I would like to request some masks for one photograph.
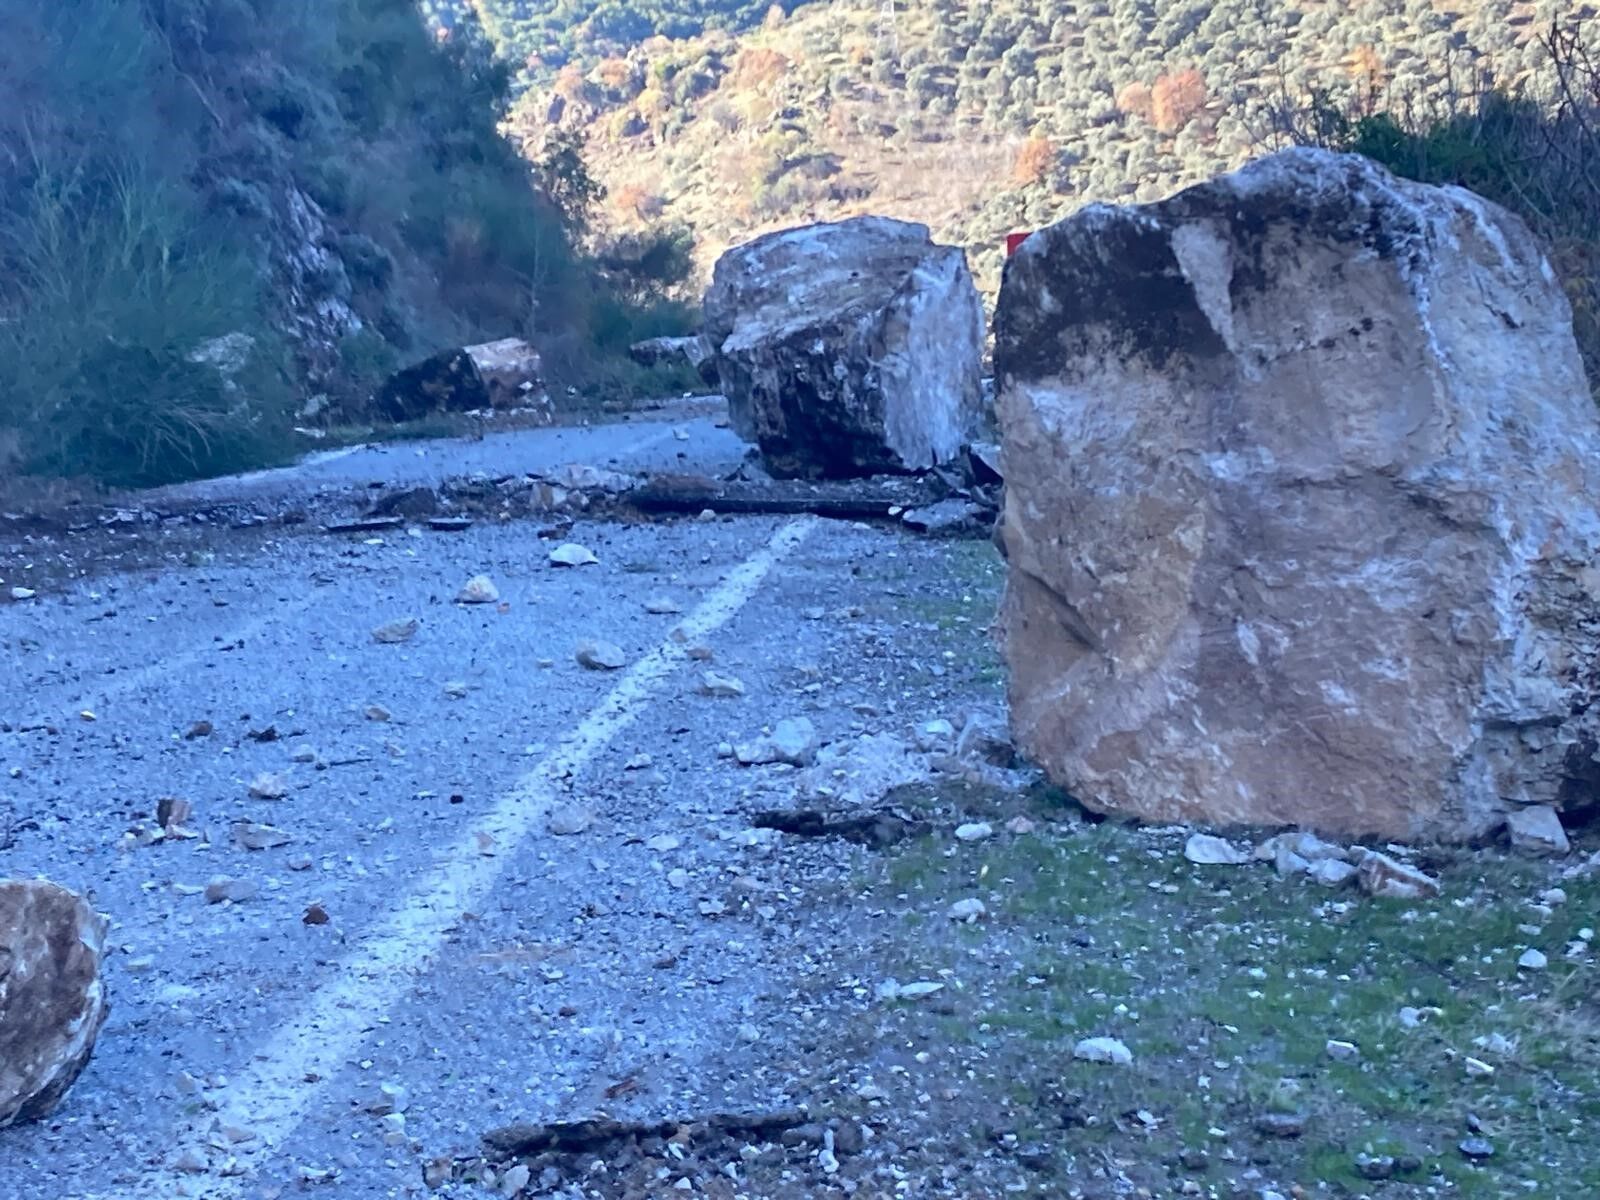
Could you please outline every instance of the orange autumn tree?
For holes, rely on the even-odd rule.
[[[1020,186],[1028,186],[1042,183],[1048,179],[1056,157],[1055,147],[1049,139],[1041,136],[1033,136],[1024,141],[1019,149],[1013,164],[1012,173],[1013,182]]]
[[[1178,132],[1202,110],[1207,100],[1207,89],[1204,77],[1197,69],[1189,68],[1175,73],[1161,76],[1151,88],[1151,120],[1159,131],[1170,134]]]

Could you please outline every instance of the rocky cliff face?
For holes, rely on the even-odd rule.
[[[1600,432],[1572,335],[1568,305],[1536,243],[1518,220],[1467,192],[1403,183],[1363,159],[1293,150],[1149,207],[1093,207],[1030,238],[1006,270],[997,319],[996,367],[1008,493],[1003,538],[1011,569],[1003,616],[1014,721],[1023,746],[1062,784],[1093,806],[1157,820],[1296,824],[1351,835],[1472,837],[1524,806],[1572,807],[1592,801],[1598,714],[1591,712],[1600,624]]]

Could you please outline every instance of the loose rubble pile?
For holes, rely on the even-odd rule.
[[[919,471],[953,461],[973,430],[982,406],[981,368],[986,331],[981,301],[960,248],[934,245],[926,227],[874,216],[774,233],[729,251],[718,262],[704,304],[704,329],[736,432],[759,446],[768,470],[777,477],[831,477]]]
[[[1002,614],[1014,719],[1022,747],[1072,793],[1096,808],[1157,821],[1300,826],[1352,837],[1473,839],[1512,819],[1519,838],[1558,842],[1556,811],[1589,799],[1599,773],[1600,711],[1589,702],[1600,679],[1600,429],[1572,335],[1568,303],[1537,243],[1518,219],[1466,192],[1402,182],[1364,158],[1297,149],[1150,206],[1090,208],[1029,238],[1008,266],[998,305],[996,362],[1008,486],[1002,539],[1011,570]]]
[[[1274,835],[1247,852],[1222,837],[1199,833],[1189,836],[1183,852],[1188,861],[1201,865],[1244,865],[1253,862],[1271,862],[1281,877],[1303,876],[1332,889],[1355,881],[1371,896],[1407,900],[1434,898],[1440,894],[1439,882],[1397,856],[1407,853],[1399,847],[1390,847],[1390,854],[1360,846],[1346,847],[1330,843],[1307,831]]]
[[[0,1128],[49,1116],[88,1062],[109,1009],[100,973],[106,924],[80,896],[46,881],[0,881]]]

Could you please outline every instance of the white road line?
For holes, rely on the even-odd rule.
[[[240,1196],[262,1164],[289,1138],[333,1080],[356,1055],[382,1015],[406,993],[395,978],[423,971],[463,912],[479,909],[519,845],[538,832],[545,815],[564,796],[563,781],[579,772],[638,715],[640,708],[687,658],[685,646],[668,640],[633,666],[607,696],[558,745],[446,851],[439,862],[323,984],[310,992],[296,1013],[258,1046],[248,1066],[229,1074],[229,1086],[214,1100],[216,1109],[179,1128],[170,1144],[207,1162],[204,1172],[159,1168],[131,1186],[108,1194],[107,1200],[167,1200],[188,1196],[227,1200]],[[724,626],[752,597],[770,571],[808,537],[818,522],[808,517],[782,526],[766,545],[737,568],[679,625],[690,644]],[[250,1130],[260,1140],[231,1148],[217,1132],[224,1125]],[[495,856],[484,856],[478,840],[483,833],[495,839]]]

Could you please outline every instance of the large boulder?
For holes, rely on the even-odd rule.
[[[533,345],[516,337],[446,350],[392,374],[376,396],[377,414],[395,423],[418,419],[434,413],[543,408],[548,404],[540,354]]]
[[[702,335],[686,336],[665,336],[648,339],[632,344],[629,349],[630,358],[640,365],[648,368],[673,366],[681,363],[693,368],[704,383],[714,387],[719,384],[711,348]]]
[[[45,881],[0,880],[0,1128],[44,1117],[56,1107],[88,1061],[108,1010],[100,970],[105,923],[77,894]]]
[[[996,360],[1007,494],[1002,539],[1010,570],[1002,617],[1014,726],[1022,746],[1065,788],[1096,808],[1163,822],[1298,824],[1335,834],[1462,839],[1490,830],[1521,805],[1579,806],[1594,795],[1600,614],[1600,432],[1572,333],[1569,306],[1534,238],[1517,218],[1464,190],[1405,183],[1362,158],[1303,150],[1281,153],[1150,207],[1092,207],[1029,238],[1007,266],[998,307]]]
[[[729,251],[718,261],[704,307],[704,326],[736,432],[759,446],[770,471],[778,477],[840,477],[923,470],[955,458],[979,412],[985,331],[982,305],[961,249],[934,244],[925,226],[880,218],[865,217],[774,233]]]

